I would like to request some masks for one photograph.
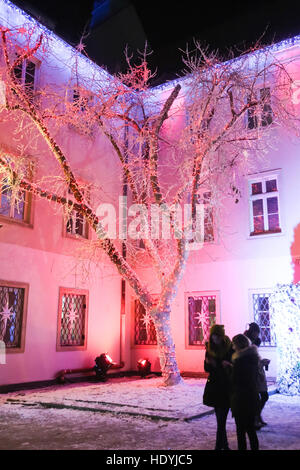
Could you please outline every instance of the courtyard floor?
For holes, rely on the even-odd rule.
[[[0,450],[7,450],[154,450],[172,451],[177,450],[213,450],[215,442],[216,422],[212,409],[202,405],[202,398],[205,379],[185,378],[182,385],[166,388],[162,386],[161,378],[142,379],[138,377],[129,378],[113,378],[104,383],[85,382],[53,386],[40,389],[0,394]],[[262,416],[268,424],[258,432],[261,450],[300,450],[300,396],[286,396],[275,393],[270,396]],[[232,450],[237,449],[234,419],[229,414],[227,428],[229,444]]]

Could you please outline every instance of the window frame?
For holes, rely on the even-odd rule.
[[[131,348],[134,349],[158,349],[157,334],[156,332],[156,344],[136,344],[135,341],[135,328],[136,314],[135,316],[136,310],[136,306],[139,301],[137,298],[133,297],[131,300],[131,316],[132,320],[131,335]],[[157,295],[153,295],[154,298],[159,296]]]
[[[280,198],[280,192],[281,186],[280,175],[277,169],[272,171],[265,172],[258,174],[249,176],[247,184],[248,195],[249,213],[249,229],[248,238],[252,239],[257,237],[268,236],[281,235],[283,232],[283,228]],[[273,193],[273,197],[277,197],[278,211],[279,225],[279,229],[274,230],[270,230],[269,227],[267,199],[271,197]],[[254,228],[253,201],[262,199],[263,203],[263,209],[264,231],[254,233]],[[276,180],[277,190],[273,191],[266,192],[266,182],[274,179]],[[262,188],[263,192],[259,194],[252,195],[252,183],[262,183]]]
[[[57,318],[57,329],[56,350],[57,352],[80,351],[87,349],[88,323],[89,298],[89,291],[85,289],[69,288],[64,287],[60,287],[59,290],[58,311]],[[61,345],[60,338],[61,338],[62,310],[62,298],[64,294],[85,295],[85,304],[86,306],[85,310],[84,327],[84,341],[83,345],[73,345],[69,346],[67,345]]]
[[[25,352],[26,328],[27,324],[28,300],[29,292],[29,284],[21,282],[8,281],[0,279],[0,285],[6,287],[22,288],[24,291],[23,307],[22,318],[20,338],[20,346],[15,348],[6,348],[5,346],[5,351],[6,355],[8,354],[23,353]]]
[[[262,295],[270,297],[273,293],[273,289],[271,288],[259,288],[255,289],[249,289],[248,293],[249,305],[249,323],[252,322],[259,324],[261,330],[261,326],[257,320],[256,315],[255,317],[254,301],[253,296],[256,295]],[[269,323],[268,328],[270,331],[270,337],[272,342],[272,337],[274,340],[274,344],[263,344],[261,343],[260,347],[265,348],[271,348],[273,349],[277,347],[276,341],[276,337],[274,332],[272,332],[272,322],[271,318],[272,310],[269,303]]]
[[[193,239],[188,240],[190,250],[198,249],[200,244],[202,247],[202,243],[205,245],[212,245],[216,243],[216,240],[215,209],[211,203],[212,196],[212,192],[210,189],[203,187],[198,192],[197,196],[197,200],[201,199],[203,200],[207,199],[204,195],[210,192],[209,202],[203,204],[204,206],[204,212],[203,214],[204,218],[203,220],[204,224],[204,228],[203,232],[204,238],[203,242],[198,242]],[[212,227],[212,232],[213,240],[205,240],[205,229],[208,225]],[[206,211],[210,212],[212,220],[209,223],[205,223],[206,215]],[[191,194],[189,193],[187,198],[188,200],[188,204],[191,204]]]
[[[25,89],[26,91],[26,75],[27,63],[29,62],[34,64],[35,66],[34,75],[33,86],[31,91],[32,93],[32,99],[34,100],[39,84],[40,77],[40,73],[41,61],[35,57],[34,56],[27,59],[23,59],[21,63],[21,76],[20,83]],[[15,50],[15,55],[17,54],[19,49]],[[15,56],[15,60],[17,57]]]
[[[221,312],[220,291],[218,290],[211,290],[206,291],[190,291],[184,293],[185,317],[185,350],[205,350],[205,340],[203,344],[189,344],[189,314],[188,297],[204,297],[215,296],[216,300],[216,304],[215,305],[216,309],[215,320],[218,325],[221,321]]]
[[[4,223],[15,224],[21,225],[25,227],[33,228],[34,212],[34,197],[32,193],[26,190],[20,189],[20,191],[24,193],[24,217],[21,219],[16,218],[11,215],[15,210],[15,200],[13,204],[10,203],[10,213],[9,217],[8,215],[0,214],[0,221]],[[33,181],[33,175],[34,169],[33,167],[34,163],[29,157],[27,168],[29,181]],[[5,176],[0,179],[0,208],[1,206],[2,192],[1,187],[2,189],[3,180],[5,180]]]
[[[245,116],[245,125],[248,131],[249,132],[253,132],[257,130],[271,127],[274,123],[274,114],[272,104],[272,88],[270,85],[264,84],[264,86],[258,86],[254,91],[254,96],[257,97],[257,92],[261,95],[263,90],[269,90],[269,94],[270,100],[263,105],[271,106],[270,107],[271,112],[266,114],[272,116],[272,121],[264,126],[262,123],[265,118],[263,117],[265,111],[263,108],[257,111],[255,108],[249,108]],[[250,113],[252,113],[252,119],[257,123],[253,127],[249,127]],[[247,104],[249,101],[249,96],[246,96]]]
[[[63,229],[62,234],[64,238],[74,239],[79,240],[90,240],[90,229],[89,225],[84,216],[83,217],[83,228],[84,236],[73,232],[73,228],[76,227],[76,222],[77,218],[75,214],[77,212],[73,209],[70,214],[64,214],[63,219]],[[71,200],[75,203],[76,201],[72,192],[71,192],[69,188],[66,192],[66,199]],[[67,226],[70,218],[72,218],[73,222],[72,232],[67,231]],[[87,184],[84,189],[87,193],[87,200],[90,201],[90,189]],[[79,186],[83,186],[83,181],[79,182]]]

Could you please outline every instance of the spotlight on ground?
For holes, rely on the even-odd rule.
[[[112,365],[113,361],[110,356],[106,353],[102,353],[100,356],[96,357],[95,361],[96,365],[95,364],[94,369],[96,373],[96,378],[99,380],[103,381],[107,380],[107,372]]]
[[[137,363],[137,368],[139,373],[141,377],[145,377],[151,373],[151,364],[149,360],[147,359],[139,359]]]

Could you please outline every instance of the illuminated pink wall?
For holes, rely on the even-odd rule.
[[[36,200],[34,206],[34,223],[32,228],[6,223],[0,230],[0,279],[29,283],[29,291],[25,349],[25,353],[7,354],[7,365],[0,365],[0,384],[7,384],[52,379],[59,370],[66,368],[90,367],[99,353],[106,351],[118,363],[121,353],[127,369],[136,369],[137,359],[148,356],[154,370],[160,370],[157,349],[152,347],[134,347],[133,342],[133,294],[127,289],[126,299],[126,314],[122,324],[122,352],[120,346],[121,321],[120,317],[121,293],[120,278],[115,269],[104,261],[98,265],[90,264],[91,276],[87,280],[75,266],[79,262],[74,254],[81,242],[62,236],[63,221],[62,215],[45,201]],[[218,291],[220,300],[219,321],[223,324],[228,335],[232,336],[245,330],[247,323],[253,320],[249,297],[252,291],[258,289],[272,289],[278,283],[296,282],[300,280],[300,220],[298,205],[300,198],[300,186],[298,182],[300,171],[300,143],[282,133],[277,150],[271,152],[259,170],[274,170],[278,171],[282,233],[268,236],[249,237],[249,213],[247,180],[243,182],[242,197],[237,205],[229,199],[222,214],[220,234],[213,244],[207,244],[197,255],[193,253],[175,299],[172,312],[172,326],[179,365],[182,371],[203,371],[204,350],[200,348],[186,348],[187,311],[186,294],[191,292]],[[111,195],[120,195],[120,169],[111,156],[111,149],[100,136],[93,140],[82,137],[73,130],[57,137],[68,154],[72,155],[72,164],[81,178],[100,184]],[[87,349],[83,351],[56,352],[56,341],[59,286],[89,289],[88,335]],[[60,64],[59,71],[42,63],[40,85],[52,80],[63,83],[69,80],[68,68]],[[276,376],[276,356],[274,348],[264,348],[260,354],[271,359],[269,375]],[[4,124],[0,122],[1,142],[12,146],[11,140]],[[177,120],[173,119],[165,132],[175,132],[185,116],[181,115]],[[156,288],[150,275],[145,269],[142,275],[148,277],[150,289],[156,294]],[[300,49],[296,47],[281,55],[281,59],[298,53]],[[295,78],[300,77],[300,62],[296,63],[292,72]],[[34,151],[32,156],[41,156],[47,150],[43,146]],[[170,87],[161,92],[168,97]],[[0,9],[0,21],[5,11]]]
[[[120,325],[121,281],[116,269],[104,257],[96,264],[91,260],[86,262],[85,266],[79,263],[80,248],[84,242],[63,235],[64,220],[62,212],[56,207],[43,200],[35,199],[33,206],[33,227],[1,220],[3,226],[0,230],[0,280],[27,283],[29,288],[25,343],[25,353],[6,353],[6,365],[0,365],[0,385],[53,379],[58,371],[67,368],[93,367],[96,355],[108,351],[115,362],[120,361]],[[113,158],[110,146],[97,134],[92,138],[83,137],[76,130],[68,128],[64,133],[55,131],[55,137],[66,154],[71,156],[71,165],[77,178],[90,183],[96,183],[117,202],[120,191],[120,169]],[[59,293],[59,287],[85,289],[89,291],[87,346],[86,350],[57,352],[56,347]],[[54,44],[55,50],[55,58],[48,56],[46,61],[40,56],[41,62],[38,87],[55,83],[58,89],[70,80],[71,69],[68,63],[69,46],[60,41]],[[0,1],[0,24],[20,24],[31,19],[22,16],[22,12],[7,2]],[[0,118],[0,132],[1,144],[14,152],[16,143],[12,138],[12,125]],[[38,147],[32,146],[30,156],[44,162],[49,160],[46,145],[41,142]],[[90,73],[103,73],[95,64],[84,62],[78,65],[87,73],[90,64]],[[42,164],[44,174],[51,174],[51,166],[46,167]],[[95,240],[95,234],[89,235]]]
[[[248,193],[248,179],[244,178],[241,188],[242,196],[238,204],[235,204],[233,199],[228,199],[222,212],[219,232],[214,243],[204,245],[203,249],[191,256],[172,309],[172,326],[179,366],[182,371],[198,372],[203,371],[204,349],[199,347],[188,348],[186,340],[187,326],[187,293],[197,292],[218,291],[220,300],[220,309],[216,320],[225,325],[226,333],[231,337],[236,334],[244,332],[248,323],[254,321],[251,295],[255,292],[269,292],[279,283],[300,282],[300,214],[298,208],[300,197],[300,186],[298,182],[300,171],[300,143],[296,136],[292,137],[281,129],[274,129],[274,133],[279,133],[279,140],[276,150],[272,150],[258,167],[257,172],[274,172],[278,177],[281,223],[282,233],[250,237],[250,219]],[[299,80],[300,74],[299,45],[280,53],[280,59],[285,62],[292,77]],[[147,357],[152,363],[154,369],[159,370],[158,350],[153,347],[134,346],[132,342],[132,367],[135,367],[137,359]],[[276,378],[276,347],[260,347],[260,355],[271,359],[268,376]],[[168,85],[162,92],[165,97],[171,92],[172,87]],[[176,133],[175,117],[169,130]],[[183,117],[181,115],[176,121],[179,128]],[[296,59],[291,66],[288,61],[292,58]],[[155,294],[156,288],[154,284],[151,291]],[[300,113],[298,101],[295,109]],[[151,285],[151,277],[149,273],[149,285]]]

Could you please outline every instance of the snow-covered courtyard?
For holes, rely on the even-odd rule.
[[[161,385],[163,379],[156,377],[146,379],[132,378],[113,378],[104,383],[85,382],[53,386],[40,389],[10,393],[0,395],[0,449],[83,450],[213,450],[215,442],[216,422],[212,409],[202,405],[202,398],[205,379],[185,378],[182,385],[166,388]],[[268,424],[258,432],[261,450],[300,450],[300,396],[286,396],[275,393],[270,396],[262,416]],[[237,447],[234,421],[230,413],[227,428],[230,448],[234,451]]]

